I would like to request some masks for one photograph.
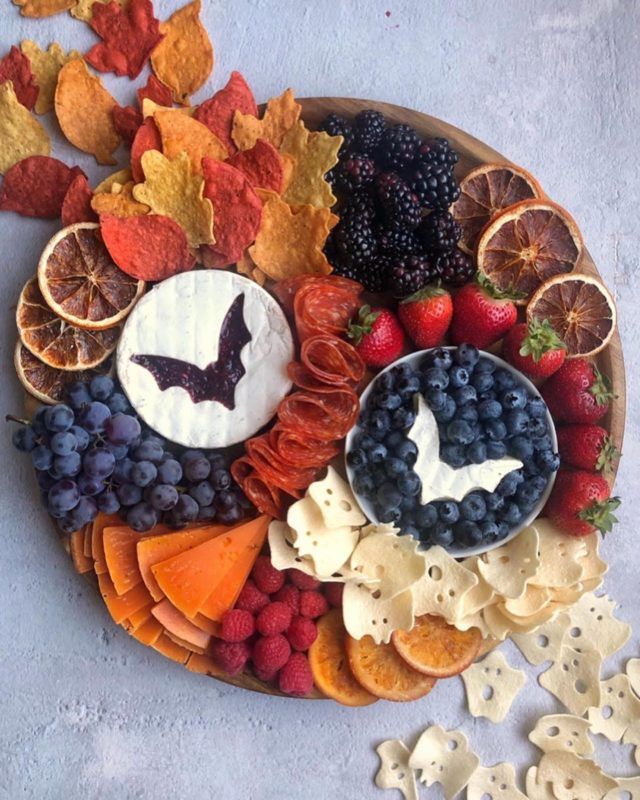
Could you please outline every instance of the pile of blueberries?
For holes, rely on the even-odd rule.
[[[355,493],[372,502],[378,521],[394,524],[426,545],[439,545],[447,548],[466,549],[501,541],[526,518],[538,503],[560,462],[550,434],[546,405],[540,397],[531,393],[512,373],[481,353],[474,346],[463,344],[456,348],[437,348],[426,353],[416,369],[405,361],[378,375],[363,409],[347,460],[354,473],[353,486]],[[454,468],[508,456],[519,459],[525,466],[506,475],[492,493],[481,490],[470,492],[460,502],[444,499],[421,505],[421,479],[413,469],[417,458],[417,446],[407,435],[415,420],[415,394],[421,393],[437,419],[440,441],[440,458]]]

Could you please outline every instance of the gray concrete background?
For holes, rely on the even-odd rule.
[[[95,798],[118,800],[126,798],[315,799],[329,796],[349,799],[382,796],[371,783],[379,761],[372,747],[387,737],[413,738],[429,723],[462,728],[486,765],[510,759],[522,770],[540,755],[525,737],[539,716],[560,708],[535,682],[535,670],[525,667],[530,679],[501,726],[468,716],[460,680],[442,682],[426,700],[406,705],[383,703],[355,712],[332,704],[276,699],[250,694],[193,675],[139,645],[111,623],[98,596],[73,571],[38,503],[27,462],[11,451],[8,432],[0,438],[2,546],[0,562],[0,798]],[[630,414],[618,490],[624,499],[618,528],[607,540],[603,553],[613,563],[604,588],[620,603],[620,616],[638,627],[637,484],[640,415],[635,400],[639,392],[637,292],[640,288],[638,217],[639,192],[638,133],[640,126],[638,37],[640,6],[635,0],[414,0],[317,0],[312,4],[292,0],[203,0],[203,14],[217,53],[213,80],[196,101],[224,83],[231,69],[242,69],[261,101],[291,84],[299,95],[349,95],[387,100],[428,112],[462,127],[533,171],[551,196],[571,210],[581,225],[588,247],[618,302],[627,359]],[[0,410],[20,411],[22,397],[10,363],[15,335],[12,311],[21,286],[34,271],[38,254],[57,225],[2,213],[0,220],[1,369]],[[45,20],[26,20],[4,0],[0,29],[0,54],[24,38],[86,50],[94,40],[91,30],[64,14]],[[53,119],[46,120],[56,137],[54,155],[81,164],[93,181],[110,171],[61,143]],[[602,764],[614,774],[633,774],[630,747],[600,745]],[[121,102],[133,101],[133,86],[125,78],[106,82]],[[636,632],[623,652],[605,665],[605,677],[639,648]],[[158,15],[165,19],[180,2],[157,0]],[[514,647],[504,649],[510,662],[523,663]],[[422,796],[441,797],[436,788]]]

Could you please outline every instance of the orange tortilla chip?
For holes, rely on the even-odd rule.
[[[175,12],[166,22],[161,24],[160,29],[165,38],[157,45],[151,56],[152,67],[157,77],[172,90],[175,101],[188,106],[190,96],[204,84],[212,71],[214,60],[213,48],[206,30],[200,20],[201,0],[194,0]]]
[[[258,269],[274,280],[279,280],[300,275],[327,275],[333,270],[322,250],[330,229],[332,215],[328,209],[304,205],[294,210],[275,193],[258,189],[256,192],[263,202],[263,210],[261,224],[254,244],[249,248],[248,253]]]
[[[13,0],[14,4],[21,7],[21,14],[26,17],[39,18],[51,16],[62,12],[69,9],[74,6],[77,0]]]
[[[293,92],[289,87],[281,96],[268,100],[262,119],[236,111],[234,115],[232,137],[239,150],[246,150],[253,147],[259,138],[264,139],[273,145],[276,149],[280,149],[285,135],[298,121],[301,111],[301,106],[295,100]]]
[[[203,174],[202,159],[207,156],[220,161],[226,160],[228,153],[220,139],[203,124],[177,110],[169,109],[158,109],[154,114],[154,118],[159,131],[162,143],[162,150],[167,158],[173,158],[184,150],[191,160],[194,173]]]
[[[112,112],[116,102],[103,86],[100,80],[89,72],[84,62],[77,59],[66,63],[60,71],[55,96],[55,110],[61,129],[68,140],[79,149],[93,155],[100,164],[116,164],[113,154],[121,141],[114,126]]]
[[[282,198],[289,204],[309,204],[319,207],[330,207],[335,204],[336,198],[324,176],[338,161],[338,152],[344,140],[342,136],[331,136],[325,132],[309,132],[302,121],[298,121],[287,133],[282,142],[281,153],[290,155],[294,161],[293,170]]]
[[[134,182],[130,181],[124,184],[113,183],[110,192],[95,193],[91,201],[91,207],[100,216],[111,216],[121,218],[146,215],[150,210],[149,206],[134,199],[133,192]]]
[[[255,264],[246,250],[241,258],[237,261],[236,266],[237,272],[253,280],[261,286],[265,285],[267,277]],[[206,262],[204,262],[206,267]]]

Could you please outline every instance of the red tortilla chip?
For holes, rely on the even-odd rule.
[[[29,58],[16,47],[12,46],[9,52],[0,62],[0,84],[8,80],[11,81],[18,101],[28,109],[33,111],[39,92],[39,88],[35,81],[34,75],[31,69]]]
[[[259,139],[253,147],[244,151],[239,151],[229,158],[227,162],[243,173],[254,188],[260,188],[270,190],[280,194],[284,186],[284,162],[279,152],[267,140]]]
[[[118,134],[126,144],[131,145],[139,128],[143,122],[143,117],[141,112],[133,106],[126,106],[122,107],[117,105],[113,108],[112,113],[114,126]]]
[[[86,55],[85,60],[99,72],[113,72],[119,76],[128,75],[132,80],[138,76],[154,48],[162,39],[159,20],[155,17],[151,0],[131,0],[126,10],[118,3],[113,0],[109,4],[95,3],[92,8],[93,16],[89,23],[93,29],[103,40],[92,47]]]
[[[153,117],[147,117],[138,130],[132,143],[131,150],[131,167],[132,175],[136,183],[144,182],[145,178],[141,163],[142,155],[148,150],[157,150],[162,153],[162,140],[157,126]]]
[[[228,164],[205,156],[202,162],[205,183],[203,196],[211,201],[214,211],[215,252],[221,257],[226,257],[228,264],[236,262],[241,256],[246,247],[253,243],[260,225],[262,213],[262,202],[245,176],[238,170]]]
[[[150,74],[146,85],[137,90],[137,97],[140,108],[142,108],[144,99],[149,99],[162,106],[171,107],[173,100],[171,89],[163,84],[155,75]]]
[[[98,215],[92,210],[91,201],[93,194],[86,177],[82,174],[78,174],[71,182],[64,198],[61,211],[61,218],[64,227],[79,222],[94,222],[98,220]]]
[[[122,271],[135,278],[147,281],[160,281],[182,272],[190,270],[194,265],[194,259],[189,249],[185,232],[175,221],[166,216],[149,214],[144,216],[122,217],[105,216],[100,219],[102,237],[106,247],[114,261]]]
[[[44,218],[55,218],[60,216],[62,207],[68,188],[75,177],[84,173],[78,166],[71,168],[57,159],[47,156],[36,155],[25,158],[10,168],[5,174],[0,197],[0,210],[16,212],[25,216]]]
[[[240,72],[233,71],[226,85],[209,99],[201,104],[195,111],[194,118],[209,128],[225,145],[230,154],[236,153],[237,148],[231,136],[232,125],[235,111],[239,109],[243,114],[258,115],[258,109],[252,92],[246,81]]]

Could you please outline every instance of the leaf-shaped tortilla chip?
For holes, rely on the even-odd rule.
[[[201,5],[200,0],[194,0],[178,10],[166,22],[161,24],[160,29],[165,38],[155,49],[151,57],[152,68],[160,81],[171,88],[176,102],[188,105],[189,97],[205,83],[212,70],[214,61],[213,50],[208,34],[199,17]]]
[[[204,125],[191,117],[182,113],[177,109],[158,109],[153,116],[160,133],[162,144],[162,151],[167,158],[172,159],[182,151],[186,152],[191,160],[194,173],[202,174],[202,158],[208,157],[222,161],[226,160],[228,154],[224,145],[217,136]]]
[[[45,129],[17,99],[11,81],[7,81],[0,85],[0,174],[4,174],[9,168],[26,157],[34,155],[48,155],[50,151],[50,142],[49,137]]]
[[[21,7],[21,14],[26,17],[39,18],[51,16],[62,12],[69,9],[75,4],[76,0],[13,0],[14,4]]]
[[[149,150],[142,155],[141,161],[146,181],[135,186],[133,190],[134,198],[140,202],[149,205],[154,213],[170,217],[184,229],[190,246],[195,247],[201,244],[211,244],[215,242],[213,234],[213,210],[211,202],[203,197],[204,181],[202,176],[193,174],[189,157],[184,151],[171,160],[156,150]]]
[[[61,128],[67,139],[79,149],[92,154],[100,164],[116,164],[113,154],[121,141],[113,124],[112,111],[116,102],[103,86],[100,79],[90,73],[82,60],[75,59],[64,65],[60,71],[55,96],[55,111]]]
[[[0,83],[11,81],[18,101],[31,111],[35,106],[39,91],[28,57],[16,47],[12,46],[8,54],[0,60]]]
[[[282,153],[291,155],[295,161],[293,172],[282,198],[289,204],[309,204],[319,207],[330,207],[335,204],[336,198],[324,176],[338,161],[338,152],[344,140],[342,136],[331,136],[325,132],[309,132],[302,121],[298,121],[295,126],[288,131],[284,138],[280,149]]]
[[[172,103],[172,94],[171,89],[162,83],[151,73],[145,86],[137,89],[136,94],[138,99],[138,103],[141,109],[145,99],[150,100],[161,106],[171,107]]]
[[[279,149],[285,135],[295,124],[299,118],[302,107],[295,101],[292,89],[288,89],[278,97],[269,99],[262,119],[236,111],[234,115],[232,137],[239,150],[246,150],[253,147],[258,139],[264,139]]]
[[[25,158],[6,172],[0,194],[0,209],[8,211],[14,211],[26,216],[53,219],[59,216],[67,190],[74,179],[79,175],[85,175],[78,166],[70,167],[57,159],[47,156],[36,155]]]
[[[283,159],[279,152],[269,143],[260,138],[253,147],[248,150],[237,152],[228,159],[228,163],[240,170],[254,187],[270,190],[280,194],[284,187],[285,167]]]
[[[252,92],[241,72],[233,71],[226,85],[210,98],[199,105],[194,114],[195,119],[207,126],[225,145],[230,154],[235,153],[237,149],[231,135],[235,110],[257,118],[258,109]]]
[[[40,115],[48,112],[54,108],[54,96],[60,70],[67,62],[83,57],[75,49],[65,53],[59,44],[53,42],[46,51],[42,50],[37,43],[25,39],[21,44],[21,50],[29,60],[39,91],[35,105],[35,112]]]
[[[70,10],[70,14],[77,19],[90,22],[93,16],[93,8],[96,3],[101,4],[108,4],[112,0],[75,0],[75,5]],[[128,0],[116,0],[119,5],[126,8],[128,5]]]
[[[122,218],[147,215],[150,210],[149,206],[134,199],[133,194],[134,181],[129,181],[122,184],[114,182],[109,191],[101,192],[96,191],[91,201],[92,209],[100,216],[107,215]]]
[[[93,194],[85,175],[79,173],[70,184],[64,197],[61,210],[61,217],[63,226],[67,226],[81,222],[95,222],[98,218],[91,205],[91,201]]]

